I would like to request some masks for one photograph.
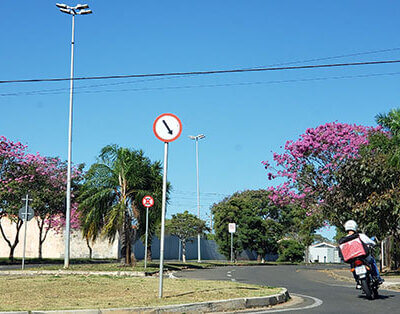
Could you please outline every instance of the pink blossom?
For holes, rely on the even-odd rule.
[[[347,160],[353,159],[358,157],[360,147],[368,144],[368,136],[373,132],[382,132],[380,127],[374,128],[335,122],[321,125],[315,128],[308,128],[305,133],[300,135],[297,141],[288,140],[285,144],[283,153],[273,153],[273,160],[275,163],[275,168],[270,166],[269,161],[263,161],[263,165],[268,165],[268,168],[274,170],[268,172],[268,179],[271,180],[278,178],[285,179],[284,183],[275,187],[270,187],[268,190],[272,192],[271,199],[279,205],[286,204],[296,201],[305,204],[305,199],[312,196],[323,189],[327,190],[332,188],[336,184],[333,173]],[[322,204],[321,200],[317,200],[319,204]]]

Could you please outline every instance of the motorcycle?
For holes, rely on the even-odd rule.
[[[364,258],[356,258],[351,264],[351,270],[355,279],[356,279],[357,285],[360,285],[367,298],[371,300],[375,299],[379,296],[378,292],[379,284],[378,279],[373,276],[371,269],[372,266],[368,264]]]

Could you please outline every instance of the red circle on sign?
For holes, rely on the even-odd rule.
[[[154,199],[150,196],[145,196],[144,198],[143,196],[142,202],[143,206],[147,207],[148,208],[153,206],[154,204]]]
[[[156,137],[160,140],[164,142],[170,142],[174,141],[181,135],[182,131],[182,124],[179,118],[175,115],[171,113],[164,113],[157,117],[153,124],[153,131]],[[156,125],[159,120],[166,116],[170,116],[175,118],[178,122],[180,127],[179,131],[177,135],[170,139],[164,139],[159,136],[156,131]]]

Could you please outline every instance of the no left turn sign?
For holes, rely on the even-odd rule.
[[[144,198],[143,196],[142,202],[143,206],[147,207],[148,208],[153,206],[154,204],[154,199],[150,196],[145,196]]]

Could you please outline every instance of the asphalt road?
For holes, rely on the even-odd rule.
[[[400,293],[386,290],[379,290],[381,297],[375,300],[367,300],[360,290],[355,290],[355,285],[351,282],[344,282],[332,278],[325,273],[319,271],[330,267],[320,266],[293,266],[285,265],[283,266],[244,266],[220,267],[212,269],[202,270],[192,270],[175,273],[175,277],[190,278],[209,280],[228,280],[253,284],[286,287],[291,295],[301,295],[304,301],[299,304],[295,304],[286,308],[275,308],[258,312],[252,311],[254,313],[289,312],[300,313],[393,313],[400,313]]]

